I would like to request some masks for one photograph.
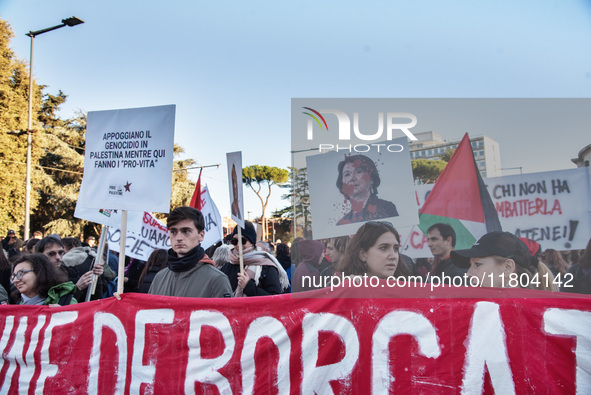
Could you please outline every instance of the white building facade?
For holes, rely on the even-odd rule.
[[[502,176],[502,170],[499,143],[487,136],[483,135],[470,138],[472,148],[477,167],[483,177],[495,177]],[[418,140],[409,143],[409,148],[411,159],[427,159],[440,160],[441,156],[449,149],[456,149],[461,140],[445,140],[439,135],[431,131],[414,134]]]

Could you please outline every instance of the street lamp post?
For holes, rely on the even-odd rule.
[[[85,22],[76,17],[71,17],[62,20],[62,24],[41,30],[33,31],[25,34],[31,38],[30,53],[30,63],[29,86],[28,116],[27,137],[26,179],[25,208],[24,240],[28,240],[29,236],[30,220],[30,201],[31,179],[31,162],[32,140],[31,136],[32,130],[32,116],[33,94],[33,80],[32,76],[33,64],[33,47],[34,37],[41,34],[67,26],[76,26]]]

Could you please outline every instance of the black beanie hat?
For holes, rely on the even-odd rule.
[[[254,245],[256,245],[257,234],[253,224],[249,221],[245,221],[245,227],[244,229],[243,227],[241,232],[243,237],[244,237],[248,240]],[[232,237],[238,233],[238,226],[236,226],[233,231],[232,233]]]

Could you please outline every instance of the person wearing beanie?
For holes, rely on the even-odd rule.
[[[292,278],[292,292],[299,292],[314,289],[316,288],[308,286],[308,278],[311,284],[318,284],[320,280],[320,273],[319,266],[320,262],[323,257],[324,245],[322,242],[315,240],[303,240],[297,245],[301,261],[298,265]]]
[[[154,277],[148,293],[154,295],[188,297],[231,297],[230,283],[226,275],[215,268],[214,262],[206,255],[201,243],[205,234],[205,223],[203,215],[199,210],[191,207],[178,207],[171,212],[167,220],[167,224],[172,248],[168,250],[168,256],[167,267],[159,271]]]
[[[229,254],[229,261],[222,266],[221,271],[227,275],[230,281],[230,284],[235,296],[239,297],[244,296],[261,296],[285,293],[289,286],[289,280],[287,274],[279,262],[268,252],[256,250],[256,231],[253,224],[249,221],[245,221],[245,227],[241,229],[242,238],[239,240],[238,235],[238,225],[233,229],[231,242],[235,247]],[[240,255],[238,243],[242,244],[244,272],[240,273]]]

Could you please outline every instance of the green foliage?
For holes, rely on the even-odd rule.
[[[0,189],[0,228],[2,232],[10,228],[14,229],[22,235],[22,227],[24,220],[25,187],[27,134],[16,135],[8,133],[27,131],[29,86],[28,72],[24,62],[17,58],[9,46],[10,40],[14,35],[7,21],[0,20],[0,172],[1,176]],[[33,134],[32,160],[36,161],[43,155],[44,150],[34,142],[38,139],[38,134]],[[41,107],[41,94],[38,86],[33,83],[33,105],[34,111]],[[31,175],[33,188],[40,185],[42,176],[36,169],[32,169]],[[31,210],[37,209],[39,198],[37,194],[31,192]],[[33,129],[37,129],[39,125],[34,116]]]
[[[62,120],[57,117],[56,112],[61,104],[63,104],[66,100],[67,96],[60,90],[58,95],[44,94],[43,97],[43,103],[40,111],[38,115],[39,121],[47,128],[53,128],[66,126],[68,123]],[[45,85],[40,88],[44,89]]]
[[[413,176],[415,180],[423,184],[434,183],[437,179],[447,164],[447,162],[441,160],[421,159],[415,159],[411,160]]]
[[[289,201],[289,206],[277,211],[274,215],[294,219],[294,208],[295,206],[296,229],[296,236],[301,236],[305,238],[311,238],[311,220],[310,203],[307,173],[307,168],[289,168],[291,183],[281,186],[289,191],[281,197]]]
[[[99,234],[100,225],[77,219],[73,217],[83,173],[86,124],[86,115],[80,111],[73,119],[63,120],[56,115],[67,97],[61,90],[57,95],[43,94],[44,86],[39,86],[33,81],[34,98],[33,103],[31,187],[31,233],[36,230],[68,236],[80,237]],[[0,233],[13,228],[23,237],[27,135],[7,133],[12,131],[23,132],[27,130],[28,114],[28,71],[24,62],[16,57],[8,45],[13,33],[8,23],[0,19],[0,207]],[[195,164],[194,160],[174,161],[173,184],[171,200],[172,207],[188,204],[196,184],[187,179],[187,168]],[[174,151],[175,157],[184,151],[181,147],[175,146]]]
[[[183,160],[175,160],[173,163],[173,175],[171,201],[171,210],[176,207],[188,205],[194,192],[196,183],[191,181],[188,177],[188,168],[195,166],[196,162],[192,159],[187,159]],[[177,157],[185,150],[180,146],[176,144],[174,146],[174,156]]]
[[[453,155],[456,150],[457,149],[451,148],[449,149],[447,149],[441,156],[440,154],[440,159],[446,162],[450,162],[449,161]]]
[[[262,208],[262,213],[261,217],[263,221],[263,238],[266,239],[265,214],[271,192],[271,187],[274,185],[280,185],[288,181],[289,173],[287,170],[276,167],[254,165],[242,168],[242,179],[245,184],[253,190],[261,202]],[[267,192],[265,197],[262,190],[265,183],[267,187]]]

